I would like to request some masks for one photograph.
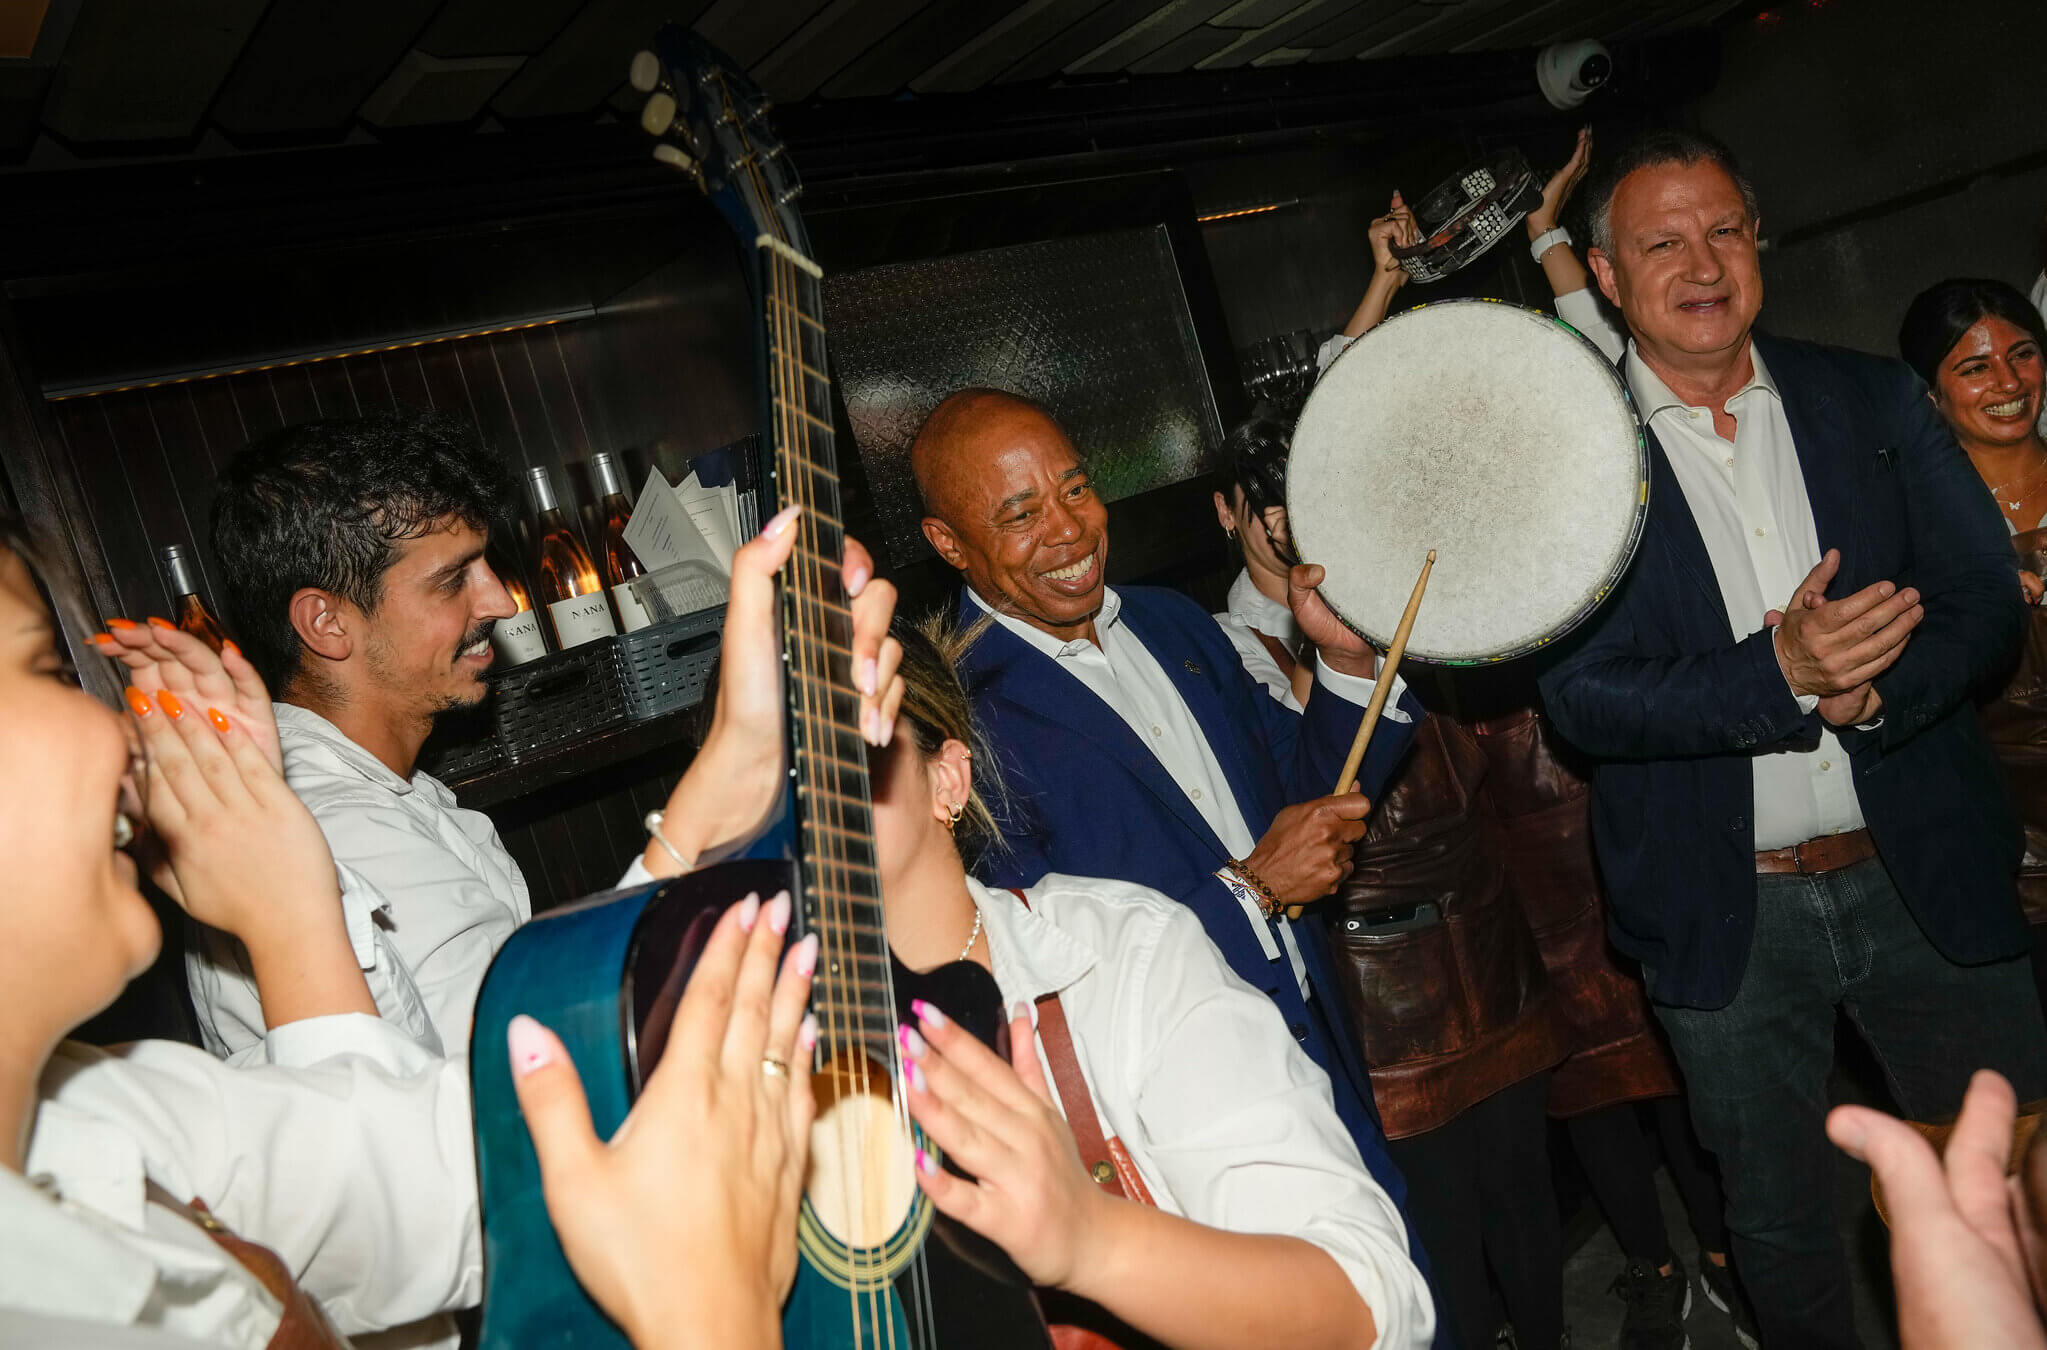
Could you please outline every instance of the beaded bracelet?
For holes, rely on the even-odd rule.
[[[1284,910],[1283,903],[1272,889],[1242,860],[1228,859],[1226,867],[1258,895],[1260,911],[1269,919],[1278,917]]]

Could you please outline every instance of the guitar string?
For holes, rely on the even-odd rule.
[[[771,383],[778,468],[783,498],[780,507],[801,503],[809,515],[805,489],[799,485],[788,457],[793,430],[783,386],[787,341],[781,307],[771,302],[784,283],[781,256],[770,250],[767,260],[767,286],[771,299],[766,317],[770,324]],[[807,662],[811,615],[804,604],[801,585],[785,584],[783,593],[792,661]],[[798,679],[799,693],[791,702],[797,721],[795,740],[806,752],[813,751],[816,732],[812,710],[817,693],[814,681]],[[828,1010],[829,1034],[835,1075],[846,1062],[849,1021],[836,1005]],[[845,970],[839,925],[824,922],[821,938],[831,946],[819,965],[829,981],[833,969]],[[858,1346],[862,1311],[857,1273],[849,1260],[849,1272],[857,1277],[848,1282],[849,1322]],[[841,1199],[845,1214],[853,1215],[851,1173],[842,1170]],[[771,200],[755,174],[754,188],[766,215],[772,222]],[[809,522],[800,520],[792,572],[799,571],[802,535]],[[816,772],[814,761],[798,766],[799,797],[805,773]],[[819,894],[820,919],[834,902],[829,892]],[[815,805],[799,800],[799,809],[805,816]],[[799,849],[809,852],[808,842],[799,833]],[[855,1248],[848,1242],[849,1258]]]
[[[818,498],[821,491],[828,492],[836,484],[832,471],[809,454],[798,452],[795,447],[799,438],[805,451],[810,450],[810,417],[802,416],[808,405],[808,386],[799,383],[809,368],[800,345],[800,329],[795,324],[806,316],[800,305],[785,303],[771,307],[777,312],[773,331],[783,335],[784,340],[774,344],[780,363],[796,369],[783,372],[782,389],[800,391],[803,407],[784,406],[779,409],[785,428],[797,434],[778,438],[778,452],[787,459],[794,461],[785,477],[793,477],[800,464],[803,482],[798,494],[805,503],[806,527],[799,531],[799,544],[806,535],[816,536],[825,523],[838,524],[835,513],[820,512]],[[848,873],[854,870],[854,859],[837,857],[837,850],[850,847],[851,842],[866,837],[848,829],[844,808],[849,805],[869,807],[867,813],[870,826],[872,817],[862,763],[842,761],[837,755],[824,756],[837,790],[829,793],[838,838],[849,842],[810,850],[815,854],[826,855],[839,863],[838,871]],[[839,647],[827,637],[819,642],[812,621],[828,625],[828,611],[823,588],[823,569],[828,560],[821,549],[813,546],[798,566],[807,569],[810,585],[803,589],[812,600],[807,606],[800,595],[794,607],[800,620],[796,626],[799,644],[807,649],[804,654],[816,661],[829,662],[828,650]],[[803,282],[794,265],[778,253],[771,261],[771,290],[782,290],[785,281],[800,290]],[[919,1295],[913,1302],[918,1320],[928,1332],[930,1312],[928,1281],[920,1277],[914,1281]],[[771,200],[754,157],[750,154],[746,160],[747,172],[764,206]],[[829,703],[831,684],[827,666],[823,685],[827,701],[825,724],[827,731],[835,735],[844,729],[835,726],[836,710]],[[895,1340],[895,1320],[879,1307],[870,1310],[870,1328],[877,1313],[891,1345]],[[863,1095],[869,1087],[868,1058],[863,1048],[855,1060],[861,1079]],[[892,982],[884,981],[881,993],[889,1014],[888,1023],[895,1023]],[[836,908],[847,909],[852,901],[850,886],[826,888],[838,892]],[[770,211],[766,214],[777,236],[787,240],[779,213]],[[907,1131],[908,1125],[906,1110],[900,1094],[893,1093],[901,1126]],[[914,1261],[918,1276],[925,1274],[921,1247]],[[816,727],[806,726],[805,743],[815,745]],[[830,422],[816,418],[818,426],[829,436]],[[806,689],[805,706],[810,706],[816,696],[814,691]],[[869,1301],[879,1304],[882,1299],[877,1286]],[[855,972],[860,967],[850,960],[842,969]],[[809,471],[813,467],[823,471],[815,483]],[[853,926],[849,912],[843,928],[850,930]],[[824,324],[812,321],[822,337]],[[820,310],[822,300],[821,293],[814,297]],[[864,982],[863,977],[855,976],[855,987]],[[820,646],[827,649],[823,654],[814,649]],[[839,565],[843,576],[843,561]]]

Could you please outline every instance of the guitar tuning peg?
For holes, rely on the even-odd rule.
[[[674,126],[677,112],[677,105],[673,96],[663,91],[656,91],[649,95],[643,107],[641,115],[641,125],[648,134],[658,137],[664,135]]]
[[[684,172],[692,173],[696,172],[696,161],[677,146],[665,142],[655,146],[652,152],[654,159]]]
[[[633,57],[629,69],[629,82],[634,89],[643,94],[651,93],[661,84],[661,60],[651,51],[642,50]]]

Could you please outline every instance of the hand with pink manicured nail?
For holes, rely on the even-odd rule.
[[[802,531],[800,510],[790,507],[770,520],[759,535],[735,552],[721,645],[712,721],[701,747],[664,806],[663,834],[686,857],[696,859],[708,850],[753,831],[773,805],[782,786],[785,751],[783,673],[774,581],[790,558]],[[858,691],[857,730],[870,745],[884,745],[903,696],[900,646],[887,632],[897,593],[891,584],[874,578],[872,559],[858,542],[847,538],[841,572],[851,615],[851,674]],[[655,876],[674,875],[680,868],[662,845],[651,840],[640,861]]]
[[[904,1027],[899,1035],[911,1114],[929,1137],[975,1180],[948,1173],[925,1153],[918,1156],[917,1181],[939,1210],[998,1244],[1035,1283],[1059,1288],[1098,1259],[1087,1250],[1090,1239],[1102,1232],[1101,1206],[1129,1203],[1112,1197],[1088,1178],[1070,1129],[1042,1075],[1029,1007],[1019,1004],[1010,1011],[1010,1062],[1002,1059],[936,1009],[920,1001],[912,1005],[923,1033]]]
[[[814,934],[794,945],[776,970],[791,901],[783,895],[733,906],[719,922],[700,957],[677,1009],[665,1052],[627,1118],[609,1143],[596,1138],[580,1080],[559,1039],[528,1017],[514,1018],[507,1038],[516,1090],[538,1154],[547,1208],[571,1265],[591,1296],[638,1346],[765,1348],[780,1345],[780,1309],[794,1280],[797,1218],[814,1108],[809,1071],[817,1024],[804,1012],[818,951]]]

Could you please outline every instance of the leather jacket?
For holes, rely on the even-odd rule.
[[[1557,1063],[1566,1051],[1565,1036],[1530,926],[1508,888],[1487,792],[1488,756],[1469,726],[1438,710],[1417,730],[1411,751],[1382,792],[1354,854],[1355,870],[1324,907],[1339,979],[1367,1064],[1387,1137],[1400,1138],[1433,1130],[1482,1099]]]

